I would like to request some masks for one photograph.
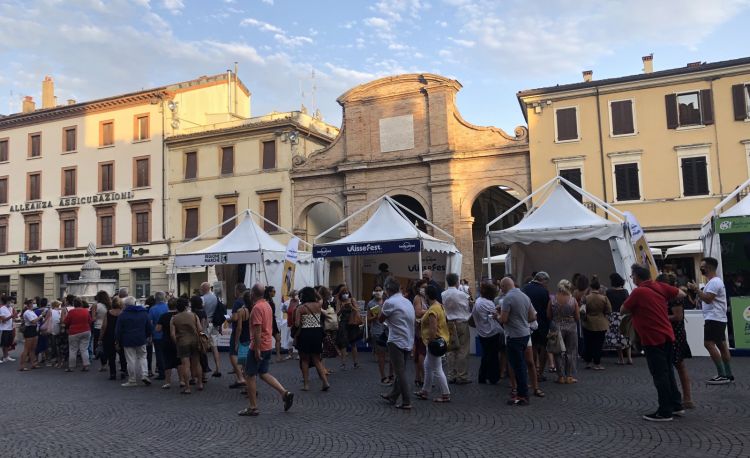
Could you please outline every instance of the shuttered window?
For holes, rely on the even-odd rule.
[[[39,133],[29,135],[29,157],[37,157],[41,156],[41,134]]]
[[[582,174],[580,168],[573,168],[571,169],[564,169],[559,171],[559,175],[574,184],[580,188],[582,187]],[[574,198],[580,202],[582,202],[582,195],[576,191],[566,184],[562,184],[566,189]]]
[[[76,227],[76,221],[73,219],[67,219],[62,221],[63,238],[63,248],[75,248],[76,244],[76,233],[75,235]]]
[[[0,162],[7,162],[9,159],[9,140],[7,139],[0,139]]]
[[[678,94],[667,94],[665,97],[667,124],[668,129],[674,129],[681,127],[705,125],[709,125],[714,123],[712,91],[710,89]]]
[[[199,210],[197,207],[185,209],[185,228],[184,239],[191,239],[196,238],[198,234],[199,220]]]
[[[262,143],[263,147],[262,167],[264,171],[265,170],[276,169],[276,141],[267,141]]]
[[[28,200],[37,200],[41,198],[41,177],[40,173],[36,173],[28,175]]]
[[[279,221],[279,201],[274,199],[275,200],[267,200],[263,201],[263,217],[277,225],[278,225]],[[274,232],[278,231],[277,227],[267,221],[264,221],[264,231],[269,232]]]
[[[628,163],[626,164],[615,164],[615,171],[616,195],[618,201],[623,201],[640,200],[638,164],[636,163]]]
[[[150,166],[148,158],[135,159],[135,166],[136,180],[135,187],[148,187],[150,184]]]
[[[8,203],[8,177],[4,177],[0,178],[0,204],[4,204]]]
[[[734,119],[738,121],[743,121],[750,118],[750,85],[746,84],[738,84],[732,86],[732,95],[733,103]]]
[[[635,133],[635,129],[633,113],[633,104],[631,100],[623,100],[619,101],[613,101],[610,105],[612,125],[612,135],[627,135]]]
[[[27,251],[38,251],[40,248],[40,233],[39,235],[40,224],[37,222],[32,222],[27,224]]]
[[[705,156],[683,158],[681,162],[683,189],[684,196],[696,196],[709,194],[708,178],[707,161]]]
[[[100,181],[99,192],[105,192],[112,191],[114,188],[113,163],[105,163],[100,165]]]
[[[100,146],[109,146],[114,145],[114,121],[102,121],[100,124]]]
[[[577,116],[576,114],[577,110],[574,106],[569,108],[564,108],[556,110],[556,126],[557,130],[556,135],[556,140],[561,141],[578,140]]]
[[[223,175],[232,174],[234,171],[234,147],[231,146],[227,147],[222,147],[221,152],[221,174]]]
[[[185,174],[184,179],[193,179],[197,178],[197,152],[186,152],[185,155]]]
[[[150,226],[149,222],[150,218],[150,212],[144,212],[135,212],[135,227],[136,231],[135,238],[135,243],[148,243],[150,236]]]
[[[222,214],[222,221],[227,221],[227,220],[236,216],[236,204],[225,204],[221,206]],[[236,219],[232,220],[232,221],[224,223],[221,228],[221,235],[225,236],[231,232],[235,227],[236,223]]]
[[[7,225],[0,225],[0,253],[6,253],[7,251]]]
[[[103,246],[108,246],[113,245],[113,215],[105,215],[99,217],[99,223],[100,245]]]
[[[63,178],[64,182],[63,189],[63,196],[71,196],[76,195],[76,169],[74,168],[72,169],[63,169]]]
[[[64,152],[72,152],[76,150],[77,146],[76,142],[77,131],[76,127],[68,127],[64,129],[64,149],[63,147]]]

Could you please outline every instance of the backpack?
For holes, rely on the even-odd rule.
[[[220,328],[224,323],[226,319],[225,314],[226,316],[227,310],[225,304],[221,300],[217,298],[217,305],[215,309],[214,313],[212,317],[212,323],[215,328]]]

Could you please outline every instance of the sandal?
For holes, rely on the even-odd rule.
[[[576,379],[572,377],[568,377],[567,380],[567,384],[573,384],[577,383],[577,379]]]
[[[451,401],[450,396],[448,395],[443,395],[440,397],[436,397],[438,398],[433,399],[433,402],[440,403],[447,403]]]
[[[259,412],[257,408],[249,408],[249,407],[244,409],[239,412],[238,413],[239,416],[258,416]]]
[[[394,400],[387,394],[380,394],[380,397],[385,400],[389,403],[391,404],[395,404],[395,400]]]
[[[540,389],[538,388],[534,390],[533,394],[538,397],[542,398],[546,396],[544,392]]]
[[[322,386],[321,391],[326,392],[330,389],[330,384],[329,384]]]
[[[564,377],[559,377],[555,382],[555,383],[560,384],[566,384],[566,378]]]
[[[168,389],[172,386],[168,383],[166,383],[160,387],[163,389]]]
[[[415,397],[416,397],[421,400],[428,400],[429,398],[428,394],[425,392],[420,390],[413,393]]]

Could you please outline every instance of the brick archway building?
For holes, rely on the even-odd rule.
[[[325,202],[344,215],[350,215],[383,194],[411,196],[425,208],[427,218],[454,236],[463,256],[463,276],[473,281],[477,264],[474,260],[481,252],[482,240],[474,241],[472,207],[477,198],[494,198],[483,191],[502,189],[510,190],[517,198],[526,197],[530,188],[528,130],[523,126],[516,127],[514,137],[497,128],[473,126],[462,118],[455,104],[455,97],[461,86],[458,81],[431,74],[405,74],[381,79],[355,87],[336,99],[343,108],[342,128],[338,137],[330,146],[307,157],[294,157],[291,175],[293,182],[295,232],[312,242],[313,235],[306,232],[306,215],[312,205]],[[349,233],[363,223],[368,215],[363,214],[350,222],[345,231]]]

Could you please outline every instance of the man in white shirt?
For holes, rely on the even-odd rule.
[[[207,333],[213,342],[212,349],[213,356],[216,368],[212,375],[214,377],[221,377],[220,364],[220,360],[218,350],[218,337],[221,333],[221,329],[215,328],[212,323],[214,314],[217,308],[218,302],[217,296],[213,292],[209,283],[204,281],[200,286],[200,291],[202,296],[204,310],[206,314],[208,326]]]
[[[718,375],[708,380],[707,383],[713,385],[728,384],[735,380],[730,365],[730,355],[726,338],[727,316],[727,299],[725,286],[721,278],[717,276],[718,260],[711,257],[706,257],[701,261],[700,271],[709,280],[701,292],[693,282],[687,286],[695,292],[700,300],[705,321],[704,330],[704,345],[707,350],[717,369]]]
[[[387,346],[395,377],[391,392],[387,394],[381,394],[382,398],[394,405],[401,396],[401,403],[395,406],[400,409],[411,410],[409,385],[405,376],[405,365],[413,346],[415,337],[415,312],[412,303],[401,294],[400,285],[396,279],[388,276],[384,282],[384,289],[388,295],[381,309],[378,321],[387,324],[389,331]]]
[[[449,383],[464,384],[472,383],[468,375],[468,358],[470,347],[470,333],[468,322],[471,315],[471,309],[469,303],[469,296],[457,288],[459,280],[457,274],[451,273],[446,276],[447,289],[442,294],[442,302],[444,306],[450,334],[451,350],[447,354],[447,360],[448,368],[447,375]]]
[[[16,315],[16,311],[12,306],[12,302],[5,296],[0,297],[0,345],[2,348],[2,358],[0,358],[0,363],[16,361],[8,355],[13,345],[13,321]]]

